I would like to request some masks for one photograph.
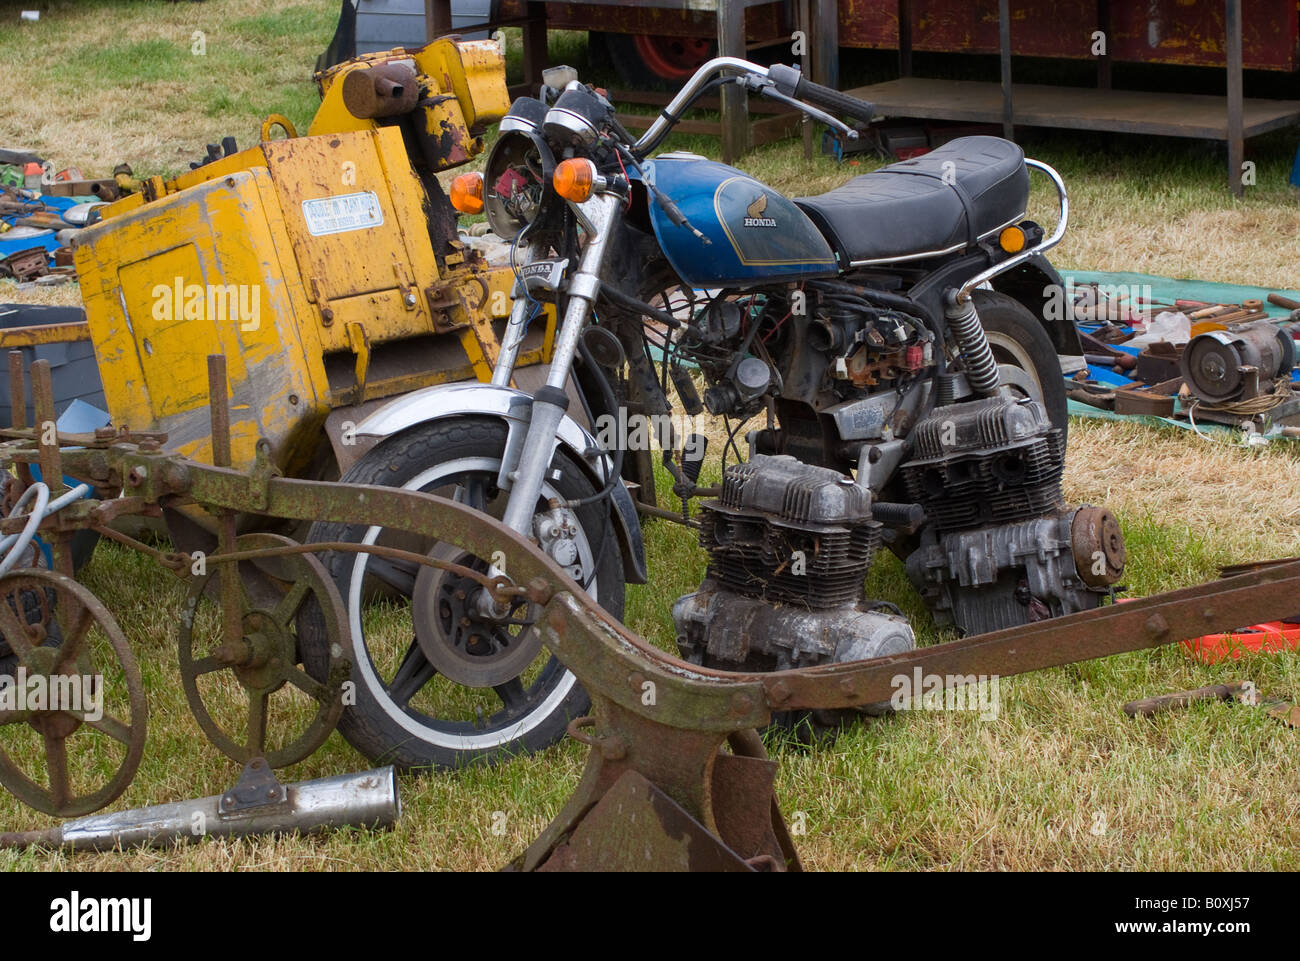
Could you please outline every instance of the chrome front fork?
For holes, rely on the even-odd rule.
[[[622,214],[623,199],[613,194],[599,194],[582,203],[571,205],[589,236],[577,270],[570,278],[567,287],[568,301],[564,316],[557,331],[546,383],[534,395],[529,426],[518,464],[512,473],[510,494],[503,519],[505,525],[520,533],[530,536],[537,503],[556,446],[557,432],[568,407],[568,397],[565,389],[578,345],[599,290],[600,276],[610,239]],[[525,299],[516,299],[506,337],[510,340],[518,322],[520,331],[529,306]],[[515,336],[508,368],[501,385],[508,383],[518,345]],[[504,349],[493,378],[495,384],[503,368]]]
[[[513,299],[512,311],[502,339],[502,344],[495,363],[491,380],[492,385],[503,387],[509,386],[517,360],[519,351],[534,304],[528,297],[522,281],[516,276],[512,293]],[[521,267],[532,263],[544,254],[543,243],[529,244],[524,254],[522,262],[515,265]]]

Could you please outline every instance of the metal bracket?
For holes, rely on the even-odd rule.
[[[289,802],[289,792],[275,777],[265,759],[261,756],[252,758],[245,766],[235,786],[221,796],[218,806],[218,814],[225,819],[244,815],[252,811],[271,810],[287,806]]]

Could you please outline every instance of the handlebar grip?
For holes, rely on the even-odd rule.
[[[768,69],[768,77],[779,91],[787,96],[813,104],[839,114],[868,122],[874,118],[874,105],[806,79],[798,68],[776,63]]]
[[[874,105],[831,88],[801,78],[795,87],[794,97],[824,108],[834,113],[853,118],[869,123],[874,118]]]

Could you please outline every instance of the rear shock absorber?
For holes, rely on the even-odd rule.
[[[968,297],[963,300],[957,299],[957,293],[954,289],[945,296],[945,317],[965,362],[967,379],[972,389],[979,395],[990,396],[996,392],[1000,381],[998,367],[972,299]]]

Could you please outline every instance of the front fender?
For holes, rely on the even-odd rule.
[[[431,386],[399,396],[368,415],[355,428],[356,435],[384,438],[421,424],[451,417],[485,415],[502,419],[508,426],[507,442],[497,483],[504,490],[511,489],[510,475],[517,466],[531,414],[532,396],[515,388],[479,383],[459,383]],[[621,482],[612,489],[610,511],[623,555],[625,578],[629,583],[646,584],[647,574],[644,544],[635,505],[626,487]],[[566,414],[557,431],[557,441],[588,474],[593,485],[599,488],[606,482],[612,465],[592,435]]]

